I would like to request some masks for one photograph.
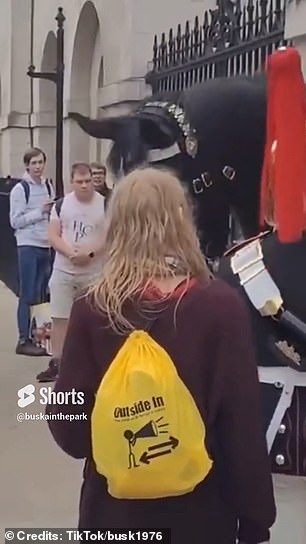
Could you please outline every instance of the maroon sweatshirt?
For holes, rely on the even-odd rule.
[[[213,280],[207,285],[196,284],[189,289],[180,303],[176,316],[176,329],[173,317],[177,300],[171,300],[155,321],[150,331],[153,338],[165,348],[176,365],[179,374],[192,394],[205,423],[207,434],[206,445],[214,462],[212,472],[192,493],[178,497],[150,500],[117,500],[108,495],[106,480],[96,472],[91,455],[90,415],[94,404],[95,393],[108,367],[125,339],[110,329],[105,316],[93,310],[84,297],[75,302],[72,311],[59,374],[54,390],[68,392],[74,389],[85,394],[85,405],[72,404],[47,406],[47,413],[88,414],[88,421],[49,420],[49,426],[55,440],[64,451],[73,457],[86,459],[80,505],[79,528],[172,528],[172,544],[200,543],[219,544],[235,544],[236,534],[246,544],[254,544],[269,540],[269,529],[275,521],[275,507],[269,461],[263,427],[256,363],[252,346],[253,342],[248,313],[243,301],[235,291],[220,280]],[[112,448],[110,436],[104,447]]]

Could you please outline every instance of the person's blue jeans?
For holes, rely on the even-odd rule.
[[[41,303],[46,301],[48,283],[51,272],[51,257],[50,250],[46,248],[42,248],[31,246],[21,246],[17,248],[18,252],[19,291],[19,298],[17,314],[17,318],[19,333],[19,340],[26,341],[30,339],[30,306]]]

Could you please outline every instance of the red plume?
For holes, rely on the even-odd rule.
[[[269,57],[267,67],[268,87],[266,143],[262,176],[260,215],[260,221],[262,226],[268,213],[269,202],[273,199],[274,217],[280,241],[289,243],[297,241],[301,238],[306,227],[306,214],[305,209],[306,187],[306,104],[305,89],[301,66],[301,59],[297,50],[292,48],[277,51]],[[275,141],[277,144],[274,155],[272,151],[272,146]]]

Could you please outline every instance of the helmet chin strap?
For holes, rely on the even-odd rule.
[[[119,176],[117,177],[123,177],[125,175],[124,168],[124,160],[122,155],[120,155],[120,164],[118,172]]]

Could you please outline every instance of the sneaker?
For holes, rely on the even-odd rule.
[[[44,371],[40,372],[36,377],[37,381],[40,382],[50,382],[55,381],[58,375],[59,364],[59,360],[58,359],[52,358],[49,363],[49,364],[48,368]]]
[[[30,341],[24,341],[20,340],[17,345],[16,348],[15,353],[19,355],[31,356],[35,357],[36,356],[47,356],[47,353],[45,349],[36,345]]]

